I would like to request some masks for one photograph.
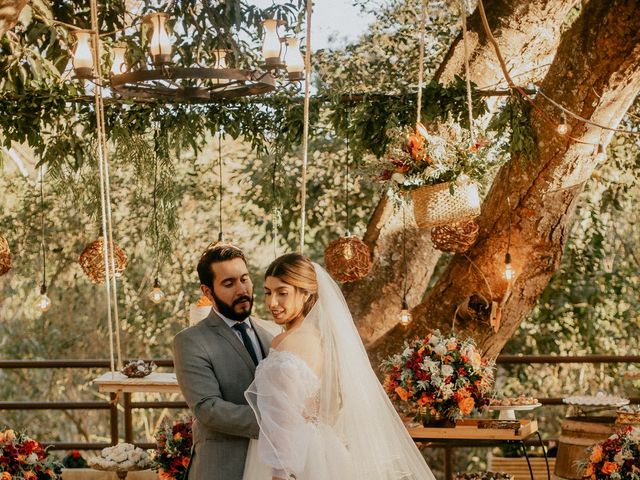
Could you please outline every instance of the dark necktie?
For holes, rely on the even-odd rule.
[[[258,363],[258,359],[251,340],[249,336],[247,331],[249,327],[246,323],[236,323],[232,328],[240,332],[243,344],[250,355],[255,365],[259,364]]]

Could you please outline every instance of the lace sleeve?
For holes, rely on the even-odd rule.
[[[308,443],[313,431],[313,425],[309,423],[305,417],[305,408],[308,400],[317,390],[318,381],[314,374],[305,364],[303,360],[288,352],[273,351],[265,362],[259,365],[254,382],[246,393],[247,400],[254,409],[260,426],[260,434],[258,442],[258,454],[261,461],[273,469],[273,476],[284,478],[294,478],[302,473],[306,462]]]

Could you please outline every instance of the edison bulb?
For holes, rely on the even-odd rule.
[[[557,130],[558,134],[562,135],[566,135],[567,134],[569,130],[569,126],[566,121],[566,116],[563,111],[562,116],[561,123],[558,125]]]
[[[52,303],[46,293],[46,287],[43,285],[41,288],[39,297],[34,306],[43,312],[43,313],[48,311],[50,308]]]
[[[409,325],[412,321],[413,320],[412,315],[408,307],[406,300],[403,300],[401,313],[400,314],[400,324],[405,327]]]
[[[158,304],[162,302],[165,298],[166,297],[165,293],[161,290],[159,281],[157,278],[154,283],[154,286],[152,290],[149,294],[149,298],[153,303]]]
[[[511,256],[508,252],[505,256],[505,264],[504,277],[507,281],[511,281],[514,279],[515,275],[515,271],[513,268],[511,261]]]

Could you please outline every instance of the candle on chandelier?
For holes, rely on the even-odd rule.
[[[268,19],[263,21],[263,26],[265,31],[262,51],[266,67],[276,68],[282,65],[280,55],[281,57],[281,40],[278,34],[277,30],[279,23],[276,19]]]
[[[94,63],[91,42],[92,31],[88,30],[74,30],[72,33],[76,40],[76,45],[73,57],[73,67],[77,78],[82,79],[89,79],[93,77],[93,71]]]
[[[126,46],[117,46],[113,48],[113,60],[111,70],[112,75],[118,75],[126,72],[127,68],[125,60],[125,57],[127,49]]]
[[[161,12],[146,15],[144,22],[150,24],[151,28],[151,37],[149,47],[152,58],[152,63],[157,66],[165,65],[171,63],[171,52],[172,48],[171,43],[166,27],[166,22],[169,16],[167,13]]]
[[[300,53],[299,39],[294,37],[289,37],[285,39],[286,49],[284,60],[288,74],[289,81],[298,81],[304,79],[305,71],[305,61],[301,51]]]

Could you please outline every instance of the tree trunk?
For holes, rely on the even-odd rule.
[[[344,285],[344,293],[365,345],[373,344],[397,324],[401,308],[404,274],[402,258],[402,219],[400,214],[395,214],[390,204],[384,198],[378,205],[368,225],[364,240],[372,249],[374,261],[373,270],[366,279]],[[545,73],[559,42],[561,27],[574,2],[565,0],[491,0],[485,2],[488,18],[501,48],[510,55],[509,68],[525,83]],[[412,219],[407,220],[408,289],[407,298],[409,305],[416,305],[422,299],[440,255],[433,247],[430,238],[430,231],[417,229]],[[477,11],[469,19],[470,70],[472,81],[481,86],[495,86],[500,84],[502,76],[496,57],[482,29]],[[445,84],[464,71],[464,46],[459,37],[452,45],[436,77]],[[545,29],[541,35],[541,24]]]
[[[27,5],[27,0],[0,0],[0,37],[2,37],[5,33],[13,28],[17,22],[21,11]]]
[[[399,349],[404,338],[422,335],[429,329],[438,328],[449,331],[456,307],[468,296],[477,292],[502,305],[502,322],[497,333],[484,321],[457,319],[456,332],[462,336],[473,336],[487,356],[496,356],[515,331],[523,318],[533,307],[559,265],[572,225],[576,200],[597,164],[597,143],[608,144],[613,132],[570,119],[570,134],[562,137],[555,131],[560,112],[539,96],[534,102],[554,121],[550,122],[540,114],[533,113],[532,125],[538,139],[537,159],[531,161],[515,158],[501,169],[483,206],[479,239],[466,256],[456,255],[423,303],[414,310],[414,323],[407,329],[395,328],[371,349],[373,363]],[[591,121],[615,128],[640,91],[640,0],[589,0],[577,20],[563,36],[554,61],[540,86],[542,91],[562,105]],[[511,251],[516,277],[510,289],[503,276],[505,255],[508,242],[510,217],[511,221]]]

